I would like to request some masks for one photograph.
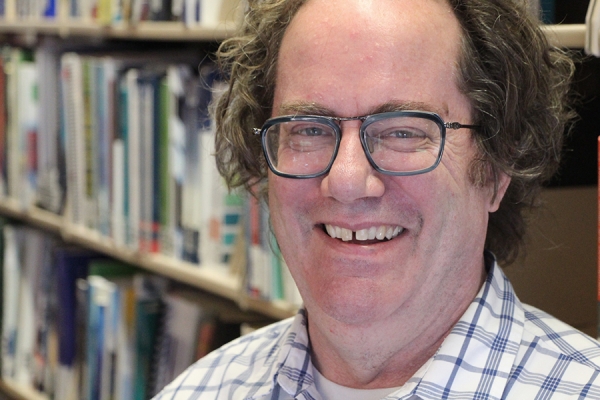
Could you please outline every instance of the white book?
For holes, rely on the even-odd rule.
[[[585,36],[585,49],[586,53],[599,57],[600,55],[600,1],[596,0],[590,0],[587,11],[585,21],[586,25]]]
[[[184,181],[185,171],[185,145],[186,135],[184,122],[181,120],[178,107],[179,99],[185,96],[184,82],[180,73],[180,68],[171,65],[167,70],[168,104],[167,122],[168,126],[168,169],[169,173],[168,192],[168,199],[167,222],[163,236],[167,236],[165,242],[170,246],[161,246],[162,251],[168,255],[181,259],[183,252],[183,241],[181,229],[178,225],[179,215],[181,211],[181,192]]]
[[[221,22],[220,18],[223,5],[223,0],[200,0],[200,25],[203,27],[214,27],[218,26]]]
[[[200,156],[201,168],[201,194],[206,202],[202,208],[201,253],[202,264],[206,261],[209,265],[218,265],[223,261],[220,259],[222,243],[221,239],[222,221],[224,213],[224,201],[227,194],[228,190],[224,181],[217,169],[214,156],[215,150],[215,124],[211,122],[210,126],[202,131],[200,135],[200,140],[202,152]],[[212,87],[212,96],[211,107],[226,89],[226,83],[215,81]]]
[[[6,129],[6,153],[7,195],[12,198],[16,199],[20,199],[22,184],[20,169],[22,161],[20,145],[19,122],[18,118],[8,118]],[[4,54],[5,72],[13,71],[6,74],[6,115],[18,116],[18,81],[16,72],[17,68],[16,66],[22,56],[22,50],[13,48],[8,48]]]
[[[98,228],[101,233],[106,236],[111,236],[111,219],[110,219],[112,203],[111,194],[112,190],[111,183],[111,172],[113,159],[112,155],[113,141],[115,137],[115,115],[114,111],[116,102],[116,90],[115,90],[117,70],[117,61],[111,57],[103,57],[96,60],[95,64],[96,68],[97,90],[96,96],[96,141],[98,150],[97,155],[97,198],[98,220]],[[122,169],[118,173],[122,175]]]
[[[112,179],[111,177],[112,189],[111,211],[112,219],[112,237],[117,245],[126,246],[125,213],[124,207],[125,197],[124,189],[125,185],[125,149],[123,140],[119,138],[114,140],[112,147]]]
[[[35,56],[39,79],[39,119],[37,148],[38,158],[38,170],[37,203],[42,207],[56,213],[61,212],[63,192],[59,182],[59,169],[58,158],[60,103],[56,100],[60,98],[59,91],[59,55],[56,47],[51,44],[38,47],[36,51]]]
[[[84,219],[85,183],[85,154],[83,106],[82,70],[81,59],[77,53],[65,53],[61,58],[61,73],[62,105],[66,148],[67,196],[65,213],[68,221],[73,224],[83,225]]]
[[[184,22],[186,26],[190,28],[197,27],[200,22],[200,0],[184,0]]]
[[[3,279],[3,283],[2,294],[3,298],[2,323],[2,341],[1,339],[2,350],[0,353],[2,357],[2,377],[14,379],[16,371],[16,355],[18,332],[18,328],[20,276],[19,254],[18,247],[17,234],[13,226],[7,225],[3,227],[4,242]]]
[[[37,166],[35,162],[37,158],[37,149],[34,144],[37,142],[38,130],[38,103],[37,94],[38,78],[37,69],[35,63],[31,61],[21,61],[16,64],[17,84],[17,115],[19,134],[19,146],[20,154],[19,170],[18,174],[19,180],[23,185],[20,190],[19,199],[22,207],[26,209],[35,203],[35,194],[37,190]],[[11,158],[15,155],[11,153]]]
[[[14,21],[16,17],[16,4],[18,0],[4,0],[5,2],[5,10],[3,18],[6,21]]]
[[[19,303],[18,335],[15,365],[15,383],[29,386],[33,385],[34,364],[33,366],[36,338],[36,323],[40,316],[36,315],[36,305],[37,293],[40,287],[39,280],[42,276],[43,259],[45,255],[44,248],[45,241],[44,234],[40,231],[27,228],[21,228],[19,233],[23,252],[21,256],[22,260],[19,284]]]
[[[219,263],[219,249],[220,241],[219,233],[220,219],[222,204],[222,199],[224,191],[222,187],[222,180],[216,168],[214,156],[215,147],[214,149],[215,133],[212,127],[203,131],[200,134],[200,168],[201,174],[199,196],[202,196],[203,202],[202,206],[200,210],[201,216],[200,245],[200,260],[203,265],[209,265],[213,266]]]

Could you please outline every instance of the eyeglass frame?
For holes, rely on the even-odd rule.
[[[352,117],[338,117],[318,115],[287,115],[270,118],[265,122],[261,128],[253,128],[254,135],[260,135],[263,153],[270,170],[275,174],[282,177],[296,179],[309,179],[323,176],[329,172],[337,156],[341,140],[342,131],[341,122],[359,120],[361,124],[359,130],[359,136],[364,153],[371,166],[380,173],[393,176],[409,176],[423,174],[434,170],[441,161],[444,149],[447,129],[457,130],[462,129],[478,129],[479,125],[464,124],[457,122],[445,122],[440,115],[434,112],[415,110],[402,110]],[[371,156],[366,139],[366,128],[377,121],[400,117],[416,117],[430,120],[437,124],[440,129],[441,138],[439,151],[436,160],[432,166],[421,170],[400,172],[387,170],[378,166]],[[309,121],[322,123],[332,128],[336,135],[335,147],[328,165],[320,172],[306,175],[290,174],[279,171],[273,165],[267,150],[266,139],[266,133],[273,125],[293,121]]]

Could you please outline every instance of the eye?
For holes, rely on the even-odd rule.
[[[321,136],[330,134],[331,133],[320,126],[302,125],[300,126],[294,126],[290,131],[291,134],[304,136],[313,137]]]
[[[403,139],[422,138],[426,136],[422,131],[415,129],[406,128],[402,128],[387,132],[384,132],[379,135],[382,138],[387,137],[392,138]]]

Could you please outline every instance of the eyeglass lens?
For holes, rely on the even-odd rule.
[[[441,147],[441,128],[435,121],[425,118],[410,116],[403,116],[378,119],[373,121],[366,120],[361,129],[363,133],[363,146],[367,147],[368,156],[380,169],[393,172],[413,172],[428,169],[436,163]],[[273,167],[281,173],[299,176],[318,174],[329,168],[335,154],[340,131],[330,124],[316,120],[307,121],[299,120],[291,120],[274,124],[268,128],[265,139],[267,154]]]

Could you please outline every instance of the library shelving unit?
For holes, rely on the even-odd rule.
[[[67,242],[102,253],[172,279],[236,302],[241,308],[256,312],[274,319],[281,319],[293,315],[296,306],[282,302],[270,302],[254,299],[244,294],[242,279],[225,273],[219,273],[209,266],[197,266],[172,259],[163,255],[142,253],[117,245],[111,240],[92,230],[68,224],[64,218],[51,212],[36,208],[23,209],[18,200],[7,198],[0,198],[0,215],[8,217],[59,235]],[[64,40],[72,38],[154,41],[185,41],[189,42],[220,41],[230,36],[238,24],[240,16],[230,12],[227,18],[216,26],[188,28],[181,22],[142,22],[132,26],[102,26],[87,22],[66,22],[60,19],[54,21],[34,20],[0,19],[0,39],[4,36],[11,37],[18,36],[33,44],[37,36],[52,36]],[[584,47],[585,25],[543,26],[543,28],[552,42],[568,48],[580,48]],[[30,400],[47,399],[45,396],[28,387],[22,387],[11,382],[0,380],[0,393],[4,393],[11,398]]]
[[[6,197],[0,198],[0,215],[60,236],[66,243],[75,245],[101,253],[156,274],[163,276],[236,303],[242,309],[263,315],[268,319],[283,319],[294,314],[297,307],[285,302],[272,302],[254,298],[245,294],[243,279],[239,274],[231,274],[221,266],[197,265],[180,261],[164,255],[137,251],[118,245],[110,238],[105,237],[96,231],[68,223],[64,217],[37,207],[33,207],[24,209],[18,200]],[[230,36],[239,23],[240,14],[238,0],[228,0],[223,2],[223,7],[230,7],[221,11],[222,20],[212,26],[200,26],[188,27],[182,22],[140,22],[133,25],[101,26],[90,21],[82,22],[58,18],[54,20],[5,18],[0,20],[0,42],[16,39],[34,47],[39,37],[51,37],[66,41],[73,39],[95,42],[107,40],[204,43],[216,43]],[[31,388],[21,386],[9,380],[0,380],[0,399],[4,395],[9,398],[31,400],[44,400],[48,397]]]

